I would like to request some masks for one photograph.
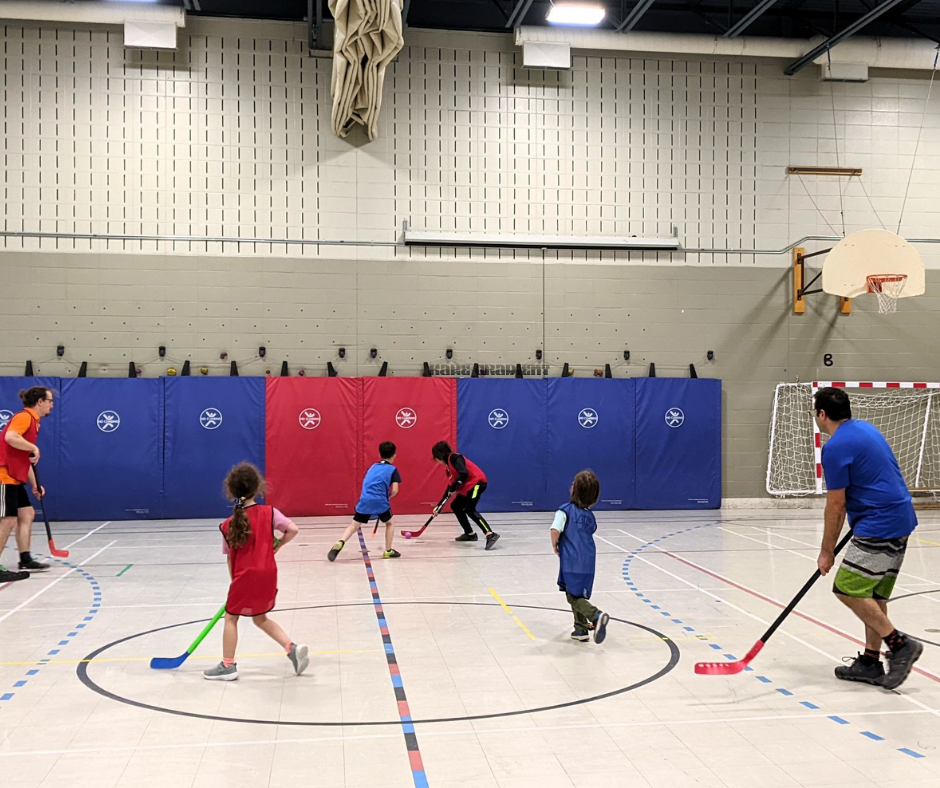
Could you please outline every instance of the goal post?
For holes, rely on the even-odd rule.
[[[775,496],[795,496],[825,493],[825,481],[820,457],[827,437],[819,432],[812,414],[812,405],[815,392],[824,387],[844,388],[850,396],[853,417],[872,423],[882,432],[894,452],[909,490],[915,495],[922,494],[937,496],[940,492],[940,383],[841,381],[818,381],[810,383],[779,383],[775,389],[771,422],[766,487],[768,494]]]

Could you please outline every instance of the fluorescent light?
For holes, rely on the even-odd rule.
[[[603,6],[591,4],[571,2],[560,2],[552,5],[547,17],[547,21],[552,24],[586,26],[595,26],[603,20],[606,14],[606,10]]]
[[[488,247],[560,249],[652,250],[678,250],[680,246],[678,237],[598,236],[561,236],[526,234],[428,232],[420,232],[406,229],[404,233],[405,245]]]

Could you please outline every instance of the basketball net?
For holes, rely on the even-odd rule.
[[[884,314],[896,312],[897,303],[908,277],[904,275],[888,274],[886,275],[873,275],[867,276],[867,291],[877,296],[880,314]]]

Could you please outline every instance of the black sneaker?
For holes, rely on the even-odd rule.
[[[28,571],[23,571],[15,572],[6,570],[4,567],[0,566],[0,583],[5,583],[28,579],[30,575]]]
[[[495,544],[500,537],[498,533],[490,532],[486,537],[486,543],[485,550],[492,550]]]
[[[609,615],[603,612],[599,612],[593,623],[594,623],[594,642],[598,644],[602,643],[606,637],[606,629],[609,619]]]
[[[341,539],[332,547],[328,553],[328,561],[333,562],[344,547],[344,543]]]
[[[920,657],[923,651],[923,643],[905,634],[905,644],[896,650],[888,652],[888,671],[881,685],[887,689],[894,689],[901,685],[907,678],[912,669],[914,664]]]
[[[865,664],[862,659],[863,655],[860,652],[856,658],[847,657],[842,660],[850,664],[836,667],[834,671],[836,677],[841,680],[862,682],[874,685],[881,685],[885,675],[884,667],[880,659],[870,664]]]
[[[576,626],[572,632],[570,637],[577,641],[584,642],[588,642],[590,639],[590,635],[588,630]]]
[[[50,569],[50,565],[42,563],[32,558],[31,560],[25,563],[19,561],[18,568],[22,571],[45,571]]]
[[[454,539],[457,542],[473,542],[478,541],[478,537],[476,533],[464,533]]]

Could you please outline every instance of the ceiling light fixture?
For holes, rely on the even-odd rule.
[[[574,2],[559,2],[552,5],[547,16],[547,21],[551,24],[585,26],[596,26],[603,20],[606,14],[606,10],[603,6],[595,4]]]

